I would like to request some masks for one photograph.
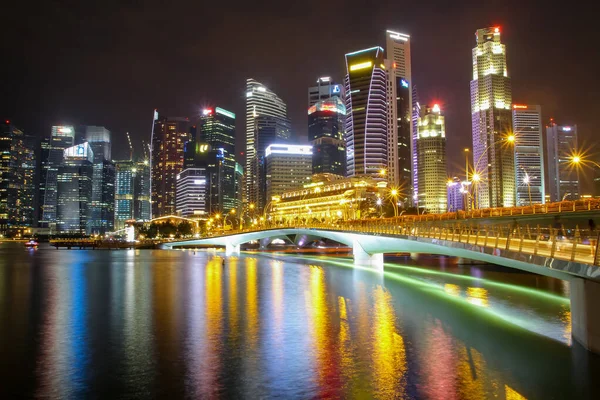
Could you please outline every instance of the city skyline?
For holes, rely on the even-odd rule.
[[[419,87],[421,99],[425,102],[438,101],[446,111],[448,131],[457,133],[448,139],[449,154],[455,154],[466,136],[470,121],[467,105],[468,91],[463,84],[469,79],[464,72],[474,30],[483,26],[500,26],[503,30],[503,41],[507,44],[511,75],[515,83],[513,97],[521,103],[542,105],[544,124],[551,116],[565,124],[578,124],[584,142],[588,142],[592,123],[585,110],[590,98],[577,95],[584,87],[597,87],[598,81],[593,74],[584,82],[563,57],[584,48],[590,36],[585,34],[586,24],[571,32],[569,24],[558,32],[542,23],[527,21],[527,10],[550,14],[552,8],[539,9],[529,4],[519,6],[520,13],[510,13],[505,10],[449,10],[443,21],[436,17],[438,23],[426,28],[419,26],[418,21],[423,12],[418,6],[411,11],[411,17],[388,13],[394,7],[380,6],[372,12],[374,17],[357,32],[329,43],[317,44],[300,34],[287,37],[296,48],[293,55],[281,59],[282,64],[269,63],[275,56],[249,58],[249,50],[241,49],[236,63],[225,62],[225,71],[203,67],[201,73],[192,75],[204,83],[189,82],[191,75],[185,59],[182,72],[176,72],[170,61],[157,72],[153,63],[146,66],[135,63],[136,76],[115,71],[114,82],[130,82],[118,85],[108,82],[107,88],[94,92],[90,98],[83,98],[81,90],[71,86],[64,73],[56,68],[39,72],[33,64],[24,69],[31,81],[24,81],[25,75],[17,74],[17,79],[6,87],[9,101],[2,105],[3,114],[32,135],[43,136],[49,125],[84,123],[105,126],[113,132],[116,148],[125,143],[124,132],[130,131],[137,150],[142,139],[148,141],[147,111],[157,108],[166,115],[185,115],[199,112],[209,98],[238,114],[243,115],[243,80],[251,75],[279,94],[288,105],[294,136],[306,138],[306,129],[303,119],[306,86],[314,81],[314,77],[328,75],[339,83],[343,77],[343,54],[361,46],[385,45],[382,35],[386,29],[409,33],[413,39],[412,54],[413,79]],[[42,88],[39,97],[27,96],[29,86],[39,80],[41,75],[50,81],[47,88]],[[86,64],[77,72],[78,81],[90,80],[97,68]],[[556,65],[541,62],[540,55],[550,48],[558,60]],[[155,79],[157,83],[173,81],[176,90],[164,86],[148,95]],[[259,46],[268,41],[260,31],[243,40],[254,40]],[[91,58],[99,57],[97,44],[81,51]],[[29,42],[35,48],[45,41],[38,32]],[[431,50],[444,61],[444,68],[431,62]],[[77,29],[66,22],[59,27],[59,32],[70,32]],[[570,76],[569,85],[556,85],[556,78]],[[184,38],[187,44],[200,40],[199,34]],[[153,15],[158,11],[149,6],[140,15]],[[58,86],[63,88],[58,102],[49,101],[56,96]],[[457,169],[460,160],[449,159],[451,169]],[[351,15],[357,12],[340,6],[340,12]],[[281,14],[279,10],[270,10],[266,17]],[[228,33],[222,39],[225,46],[231,40]],[[139,18],[134,15],[132,22],[139,29]],[[294,72],[295,79],[285,79],[289,72]],[[11,96],[21,88],[25,89],[22,95]],[[211,52],[216,46],[211,44],[203,52]],[[539,37],[532,37],[530,32],[541,31]],[[276,42],[272,44],[276,50],[284,44]],[[84,86],[98,86],[92,82],[85,81]],[[288,70],[290,66],[303,65],[295,70]],[[177,85],[183,77],[188,84]],[[138,50],[148,57],[146,48]],[[579,68],[588,69],[592,66],[585,64]],[[116,154],[116,158],[124,158],[125,154]],[[309,21],[315,17],[308,15],[305,24]],[[228,26],[233,33],[239,28]],[[229,73],[228,81],[221,80]],[[205,84],[214,80],[219,84]],[[121,96],[123,89],[128,95]],[[244,21],[235,20],[243,26]],[[81,41],[91,40],[85,36]],[[238,141],[240,124],[238,120]]]

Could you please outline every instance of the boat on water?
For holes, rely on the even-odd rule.
[[[32,239],[30,240],[24,244],[25,247],[30,248],[36,248],[38,246],[38,242]]]

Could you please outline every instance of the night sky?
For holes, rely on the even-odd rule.
[[[449,163],[452,170],[459,170],[463,164],[461,148],[471,145],[469,85],[471,77],[471,55],[477,27],[501,26],[502,40],[507,46],[508,72],[512,80],[513,102],[541,104],[545,123],[551,116],[560,124],[577,124],[585,147],[597,140],[600,81],[600,32],[591,9],[575,8],[579,2],[563,3],[516,1],[465,2],[460,6],[451,1],[407,2],[401,1],[242,2],[162,1],[99,1],[93,2],[50,0],[37,3],[15,2],[3,6],[1,75],[3,83],[0,114],[32,134],[47,136],[53,124],[104,125],[113,132],[113,158],[127,157],[125,131],[129,131],[139,153],[142,139],[149,140],[154,107],[163,115],[196,117],[203,106],[218,105],[238,114],[238,154],[243,148],[245,78],[254,77],[276,92],[287,103],[296,139],[306,138],[307,88],[320,76],[330,75],[339,82],[344,78],[344,53],[376,45],[385,46],[385,29],[411,34],[413,82],[419,86],[421,103],[439,102],[446,115]]]

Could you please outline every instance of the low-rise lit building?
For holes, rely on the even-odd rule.
[[[302,187],[309,182],[312,174],[312,146],[306,145],[270,144],[265,151],[265,157],[266,185],[265,190],[266,196],[264,202],[259,203],[259,208],[265,207],[266,205],[273,196],[277,196],[287,191]]]
[[[269,221],[276,223],[288,223],[296,221],[312,221],[317,220],[321,222],[363,218],[379,216],[381,212],[382,201],[386,201],[388,189],[386,181],[368,176],[356,176],[344,178],[331,174],[321,174],[313,176],[312,182],[299,189],[284,192],[281,196],[273,197],[271,211],[267,217]]]
[[[447,198],[448,212],[463,211],[467,211],[470,209],[469,205],[471,197],[469,190],[470,182],[462,181],[459,178],[455,177],[449,180],[447,184]]]

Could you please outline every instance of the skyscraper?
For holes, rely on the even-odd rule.
[[[579,199],[581,193],[579,179],[579,173],[577,168],[571,164],[571,158],[578,150],[577,125],[567,126],[559,126],[551,120],[550,124],[546,126],[547,138],[548,160],[548,171],[550,191],[550,201],[555,202],[566,200],[575,200]]]
[[[207,200],[209,212],[222,212],[238,208],[238,202],[235,196],[235,183],[234,179],[235,169],[235,114],[220,107],[204,109],[197,128],[197,140],[202,143],[207,143],[211,149],[208,155],[208,163],[206,172],[208,176],[207,189],[208,187]]]
[[[343,85],[335,83],[330,77],[319,77],[316,82],[316,86],[309,87],[308,92],[308,107],[312,107],[314,105],[319,101],[328,99],[332,97],[339,97],[343,100],[343,96],[344,90]]]
[[[150,219],[150,195],[149,184],[150,178],[149,164],[148,160],[139,161],[127,160],[119,160],[114,162],[115,166],[115,194],[114,229],[119,230],[124,229],[126,220],[146,221]]]
[[[508,76],[506,61],[506,50],[500,39],[500,29],[496,27],[480,29],[476,31],[476,47],[472,49],[473,67],[473,79],[470,84],[471,100],[473,152],[474,168],[480,179],[477,185],[477,203],[479,208],[498,207],[509,207],[514,205],[515,195],[514,149],[502,139],[512,133],[512,124],[511,105],[512,99],[510,78]]]
[[[92,233],[91,214],[91,206],[93,192],[94,154],[88,142],[70,147],[64,150],[63,160],[57,171],[57,186],[56,227],[58,232],[62,233],[83,235]]]
[[[259,199],[259,172],[260,168],[259,163],[259,158],[265,155],[259,153],[259,135],[262,131],[270,131],[275,128],[275,135],[280,128],[275,125],[283,126],[287,123],[289,129],[289,121],[287,118],[287,111],[286,104],[277,95],[262,84],[253,79],[249,78],[246,85],[246,148],[245,157],[246,199],[248,202],[257,203]],[[262,140],[260,145],[263,151],[270,143],[264,140]],[[273,117],[270,123],[268,118],[263,118],[257,122],[257,117]]]
[[[418,169],[419,181],[418,206],[425,209],[431,213],[442,213],[447,211],[447,194],[446,150],[445,127],[445,119],[441,112],[439,105],[436,104],[432,107],[427,107],[418,122],[418,129],[417,150],[419,170]]]
[[[56,229],[57,180],[58,168],[62,163],[65,149],[74,145],[75,131],[73,126],[53,126],[51,132],[51,136],[45,139],[41,144],[41,163],[39,189],[39,200],[41,208],[38,215],[40,216],[39,226],[43,228],[49,228],[51,233]]]
[[[512,109],[513,130],[515,137],[515,167],[517,191],[516,192],[516,206],[523,206],[531,204],[541,204],[545,202],[545,189],[543,143],[542,133],[541,108],[539,105],[523,105],[513,104]]]
[[[35,195],[35,137],[25,135],[22,131],[16,127],[7,119],[0,127],[0,234],[4,235],[15,229],[34,226],[35,220],[35,209],[34,205]]]
[[[114,230],[115,184],[115,168],[111,158],[111,132],[104,127],[98,126],[85,126],[85,139],[89,144],[94,156],[94,174],[92,186],[92,201],[90,205],[90,222],[92,233],[101,235]]]
[[[412,200],[416,201],[418,198],[414,195],[418,193],[418,159],[416,150],[417,146],[416,142],[418,135],[418,119],[421,114],[421,109],[418,96],[417,85],[412,85],[412,98],[411,131],[411,139],[412,173]]]
[[[384,64],[384,49],[378,46],[346,54],[346,62],[347,74],[345,80],[346,130],[347,160],[347,176],[362,175],[379,175],[381,170],[388,168],[388,133],[387,76]]]
[[[305,183],[310,183],[310,179],[312,171],[312,155],[311,146],[302,145],[272,144],[266,148],[265,154],[266,166],[266,202],[263,208],[271,201],[272,197],[276,195],[280,195],[286,191],[302,187]]]
[[[187,118],[179,117],[159,117],[154,122],[152,142],[151,167],[151,191],[152,213],[153,218],[175,214],[176,188],[176,176],[183,170],[184,152],[184,145],[189,139],[188,127],[189,123]]]
[[[322,100],[317,102],[308,109],[308,137],[313,149],[312,170],[312,174],[325,173],[330,173],[342,176],[346,175],[346,150],[344,138],[345,131],[344,126],[346,113],[346,109],[342,101],[339,97],[332,97],[327,100]]]
[[[389,141],[388,167],[389,181],[402,188],[404,193],[409,193],[412,184],[413,156],[416,152],[412,139],[412,85],[410,39],[409,35],[388,30],[386,34],[386,63],[388,75],[388,103],[389,107],[388,116]]]

